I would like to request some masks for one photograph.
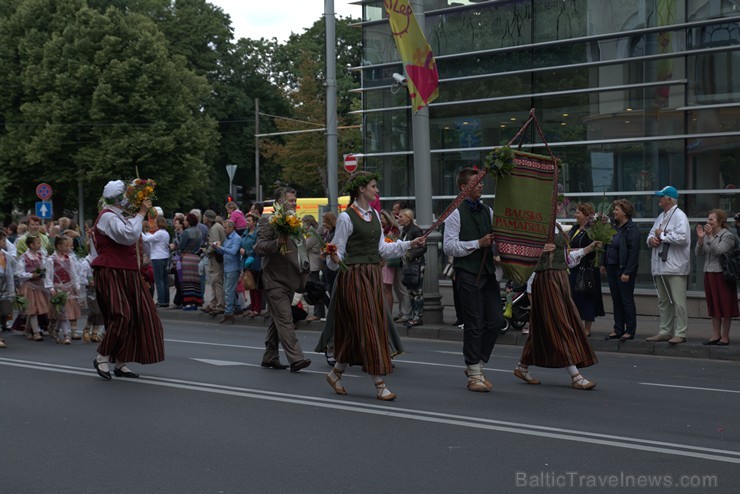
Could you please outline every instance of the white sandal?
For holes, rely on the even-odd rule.
[[[596,383],[589,381],[585,378],[579,373],[572,377],[572,382],[571,387],[575,389],[584,390],[589,390],[593,389],[596,385]]]

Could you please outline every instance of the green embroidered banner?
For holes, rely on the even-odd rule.
[[[494,209],[493,231],[505,276],[518,283],[524,283],[534,270],[542,251],[543,246],[551,236],[554,226],[554,206],[557,201],[556,184],[557,164],[552,157],[515,151],[514,156],[515,167],[512,172],[497,179]]]

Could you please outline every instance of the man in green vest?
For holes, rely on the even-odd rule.
[[[483,185],[482,181],[468,191],[467,196],[461,204],[445,221],[443,248],[445,254],[454,258],[453,263],[459,299],[461,300],[464,327],[463,352],[466,365],[467,387],[470,391],[487,392],[492,389],[492,384],[486,380],[482,372],[483,366],[490,358],[500,329],[506,326],[501,305],[499,284],[495,274],[492,225],[493,210],[480,201]],[[465,168],[458,173],[457,184],[461,190],[476,178],[478,170],[471,168]]]

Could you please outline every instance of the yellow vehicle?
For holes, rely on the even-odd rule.
[[[326,211],[328,206],[328,198],[298,198],[297,203],[296,212],[297,216],[302,217],[308,215],[312,215],[316,220],[320,222],[322,212]],[[339,212],[343,212],[346,208],[349,201],[349,196],[342,196],[338,198]],[[270,214],[274,212],[271,201],[264,203],[264,209],[263,214]]]

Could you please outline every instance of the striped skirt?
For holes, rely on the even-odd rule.
[[[190,253],[182,253],[182,259],[181,259],[182,273],[181,286],[183,297],[182,305],[199,305],[203,303],[200,279],[200,275],[198,269],[200,258],[198,255]]]
[[[145,288],[143,280],[139,271],[97,267],[93,269],[97,301],[106,327],[105,335],[98,348],[98,354],[108,356],[122,362],[137,362],[144,365],[164,361],[164,351],[163,328],[155,307],[153,299]]]
[[[388,334],[388,314],[386,310],[382,289],[382,278],[380,266],[375,264],[351,264],[348,271],[339,273],[336,282],[334,311],[333,315],[334,327],[334,356],[337,362],[361,365],[363,370],[372,375],[383,375],[393,373]]]
[[[532,303],[530,317],[530,333],[522,351],[521,364],[553,368],[562,368],[573,365],[579,368],[591,366],[598,362],[584,331],[580,316],[571,296],[569,280],[565,270],[548,270],[537,272],[532,288]]]

